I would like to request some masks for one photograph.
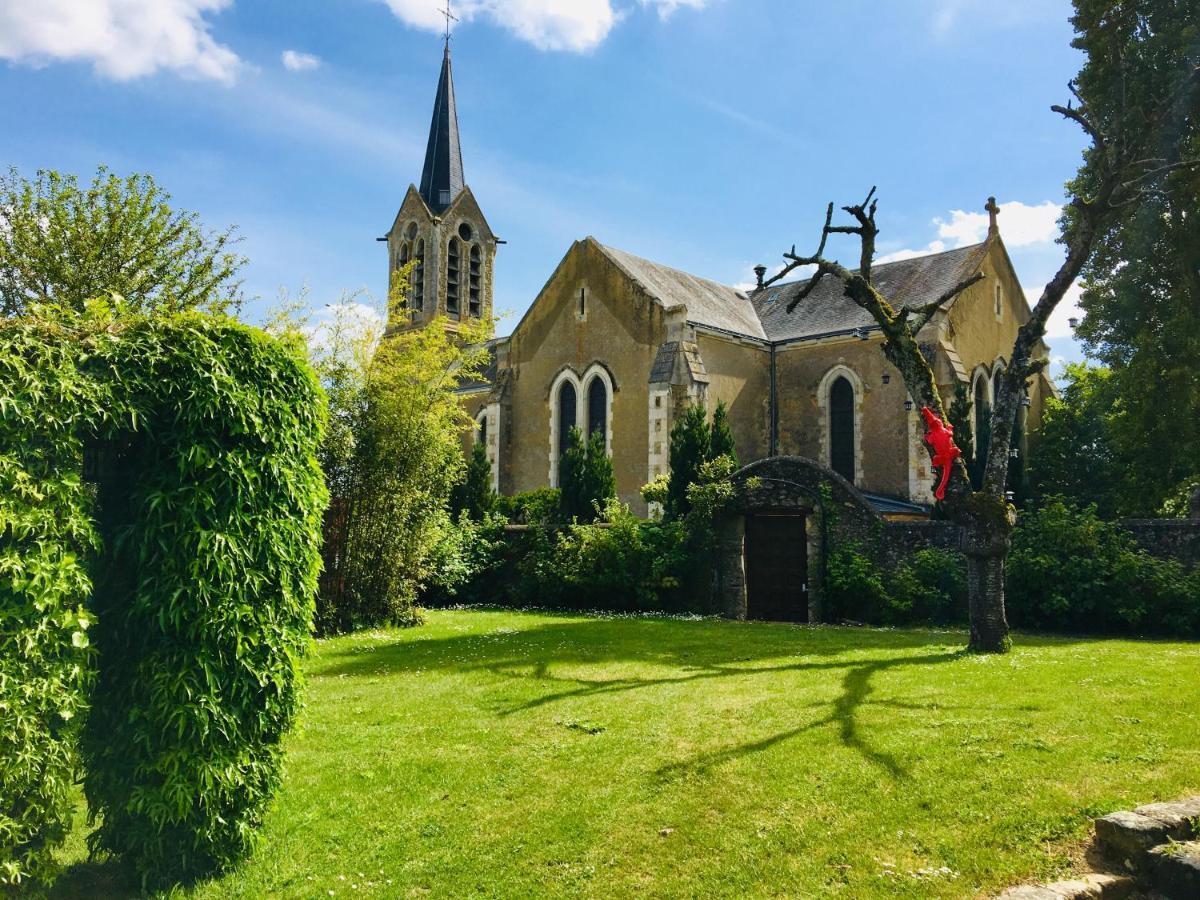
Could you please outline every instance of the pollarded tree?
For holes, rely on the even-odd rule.
[[[1070,86],[1077,103],[1051,109],[1081,127],[1090,141],[1079,177],[1071,184],[1071,200],[1061,222],[1065,258],[1018,331],[1008,365],[998,384],[980,489],[973,490],[961,457],[954,464],[943,506],[948,517],[962,526],[969,574],[970,648],[980,652],[1005,652],[1011,645],[1005,608],[1004,573],[1016,513],[1005,499],[1011,441],[1018,410],[1029,379],[1042,371],[1047,361],[1034,358],[1049,318],[1093,254],[1097,241],[1117,218],[1159,193],[1170,174],[1200,165],[1197,160],[1180,155],[1178,118],[1194,108],[1200,85],[1200,50],[1171,66],[1156,66],[1138,56],[1151,39],[1143,16],[1090,13],[1091,0],[1076,0],[1077,44],[1090,53],[1079,82]],[[930,366],[915,336],[943,305],[985,277],[979,272],[918,309],[895,309],[872,280],[877,234],[875,188],[863,202],[843,207],[851,222],[842,226],[833,224],[834,203],[829,203],[817,250],[810,255],[784,253],[785,267],[767,283],[772,283],[805,266],[815,267],[814,275],[788,306],[791,311],[827,276],[840,280],[846,296],[871,315],[882,331],[884,356],[898,369],[913,400],[945,421],[947,416]],[[859,266],[855,271],[824,255],[831,235],[854,235],[860,243]],[[1112,100],[1122,94],[1112,84],[1136,67],[1145,78],[1134,105]],[[1118,51],[1115,61],[1096,59],[1096,54]]]
[[[123,309],[133,312],[168,312],[199,308],[221,313],[236,309],[242,299],[238,273],[247,261],[234,251],[236,241],[233,229],[213,233],[203,229],[196,214],[172,209],[169,196],[149,175],[116,176],[101,167],[88,187],[81,186],[75,176],[40,170],[33,180],[24,179],[15,168],[0,176],[0,315],[20,315],[34,305],[53,305],[79,313],[93,298],[120,295]]]

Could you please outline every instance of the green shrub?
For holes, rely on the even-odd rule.
[[[560,491],[555,488],[543,487],[507,496],[502,495],[497,498],[495,510],[511,524],[528,525],[544,525],[556,521],[561,501]]]
[[[1178,562],[1151,557],[1137,547],[1132,537],[1115,523],[1100,520],[1095,505],[1080,509],[1059,498],[1052,498],[1040,508],[1024,513],[1014,533],[1013,548],[1008,561],[1006,598],[1011,622],[1018,627],[1078,632],[1162,634],[1175,637],[1200,635],[1200,572],[1189,572]]]
[[[542,569],[543,580],[554,581],[554,595],[573,608],[628,611],[673,609],[679,605],[678,590],[686,570],[688,533],[681,523],[659,523],[643,521],[617,500],[610,500],[604,509],[604,524],[570,526],[558,536],[549,566]]]
[[[71,788],[78,776],[77,734],[93,672],[87,603],[92,587],[84,563],[99,545],[92,518],[93,495],[80,477],[83,445],[74,417],[95,418],[102,408],[103,392],[77,372],[77,348],[30,323],[7,321],[0,326],[0,728],[0,886],[48,881],[53,872],[53,850],[67,834],[72,816]]]
[[[477,442],[469,455],[466,468],[451,490],[449,500],[449,511],[452,518],[457,519],[464,513],[470,518],[476,521],[482,521],[495,506],[496,494],[492,487],[492,467],[483,442]]]
[[[68,729],[85,700],[90,706],[81,740],[85,794],[97,829],[89,839],[94,851],[115,853],[151,882],[189,878],[229,866],[247,855],[280,776],[281,741],[297,714],[300,659],[308,644],[318,568],[324,487],[315,456],[324,422],[320,392],[310,368],[286,346],[232,320],[193,313],[151,319],[118,315],[96,304],[82,317],[11,320],[0,323],[0,476],[7,480],[0,543],[0,608],[4,609],[0,705],[16,711],[17,766],[3,754],[0,843],[5,880],[46,875],[50,852],[67,822],[66,784],[77,774]],[[87,595],[84,561],[91,566],[93,628],[79,605]],[[89,642],[95,647],[97,673],[90,697],[85,695]],[[80,477],[81,467],[94,483],[95,503]]]
[[[849,621],[877,625],[945,625],[963,622],[967,619],[967,589],[964,559],[960,553],[933,548],[918,551],[902,561],[889,577],[859,543],[847,542],[829,553],[824,582],[826,617],[833,621]]]

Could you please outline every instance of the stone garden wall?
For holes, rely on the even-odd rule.
[[[1139,546],[1146,552],[1157,557],[1172,559],[1192,568],[1200,565],[1200,518],[1183,519],[1163,519],[1121,520],[1120,525],[1131,534]]]

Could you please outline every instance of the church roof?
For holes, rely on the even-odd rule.
[[[734,334],[772,342],[799,340],[876,326],[871,316],[845,295],[840,281],[830,275],[789,314],[786,307],[808,281],[782,283],[751,294],[597,243],[601,250],[666,308],[678,305],[686,306],[688,322]],[[873,283],[894,306],[918,307],[936,298],[975,272],[986,251],[986,242],[957,249],[873,266]]]
[[[449,47],[447,42],[436,95],[420,188],[421,196],[436,215],[442,213],[464,189],[463,166]]]
[[[736,334],[765,339],[766,335],[753,306],[746,294],[734,288],[647,260],[608,246],[597,244],[604,253],[666,308],[678,305],[686,306],[688,321]]]
[[[773,342],[801,339],[874,326],[874,318],[844,294],[841,281],[829,275],[789,314],[787,307],[808,282],[802,281],[777,284],[752,294],[752,303],[767,338]],[[917,307],[933,300],[971,275],[978,267],[986,250],[986,242],[948,251],[872,266],[872,281],[894,307]]]

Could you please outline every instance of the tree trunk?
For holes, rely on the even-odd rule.
[[[970,628],[969,650],[981,653],[1005,653],[1012,647],[1005,609],[1005,563],[1010,545],[1011,524],[1007,521],[985,521],[977,520],[965,526],[963,548],[967,563]]]

